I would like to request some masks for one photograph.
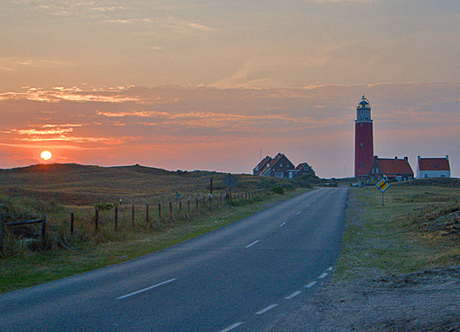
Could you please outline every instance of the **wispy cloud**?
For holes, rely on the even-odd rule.
[[[260,148],[267,154],[286,153],[295,162],[307,161],[323,176],[341,176],[345,167],[352,173],[355,108],[363,92],[371,100],[377,154],[382,156],[409,155],[412,161],[419,155],[451,155],[453,164],[460,147],[457,127],[460,120],[460,86],[456,84],[387,83],[371,85],[330,85],[277,89],[221,89],[206,87],[190,89],[179,86],[168,86],[153,88],[136,87],[89,90],[79,87],[56,87],[50,90],[27,88],[23,93],[7,93],[0,95],[0,144],[4,147],[2,160],[10,160],[11,154],[36,155],[31,152],[45,147],[59,151],[55,161],[62,162],[98,163],[107,165],[140,163],[156,167],[190,169],[197,168],[249,172],[258,161]],[[423,140],[428,132],[432,140],[428,145]],[[460,171],[452,164],[454,174]],[[25,160],[18,158],[19,164]]]

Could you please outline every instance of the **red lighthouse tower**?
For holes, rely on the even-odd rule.
[[[357,109],[357,117],[355,121],[355,177],[368,177],[373,161],[373,121],[371,118],[371,107],[369,102],[363,95],[361,100],[358,105]]]

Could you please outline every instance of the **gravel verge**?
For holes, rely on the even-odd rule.
[[[308,297],[292,311],[277,322],[269,331],[441,331],[460,331],[460,267],[426,270],[414,273],[388,276],[382,276],[346,282],[336,282],[330,280],[320,285],[312,296]],[[312,316],[317,329],[311,329]]]

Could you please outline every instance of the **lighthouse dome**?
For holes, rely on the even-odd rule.
[[[358,109],[370,109],[370,103],[368,99],[363,95],[361,100],[358,105]]]

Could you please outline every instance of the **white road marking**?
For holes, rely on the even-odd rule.
[[[256,311],[256,315],[261,315],[276,307],[277,306],[279,305],[277,304],[273,304],[269,306],[257,312]]]
[[[324,278],[329,274],[325,272],[323,273],[317,278],[322,279]]]
[[[258,243],[260,240],[257,240],[252,243],[246,246],[245,248],[248,248]]]
[[[177,280],[177,278],[173,278],[173,279],[168,280],[157,284],[140,290],[133,292],[123,296],[118,297],[117,300],[125,299],[126,298],[143,292],[159,287]]]
[[[287,222],[285,222],[283,223],[278,227],[282,227],[287,224]]]
[[[304,286],[306,288],[310,288],[314,286],[316,283],[317,285],[317,281],[313,281]]]
[[[299,295],[300,293],[301,295],[301,291],[297,291],[295,292],[290,295],[286,297],[285,298],[285,299],[289,300]]]
[[[331,266],[326,270],[331,271],[333,270],[333,267]]]
[[[238,322],[218,332],[227,332],[231,331],[236,328],[244,324],[244,322]]]
[[[302,212],[300,210],[299,213],[298,211],[296,215],[298,215]]]
[[[311,205],[309,204],[306,206],[309,207]]]

